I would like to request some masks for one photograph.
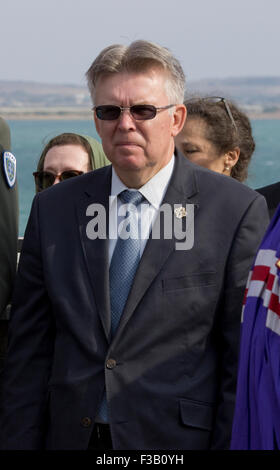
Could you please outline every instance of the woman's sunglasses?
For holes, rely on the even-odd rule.
[[[208,97],[202,98],[202,101],[204,101],[212,103],[223,103],[223,104],[228,115],[235,130],[238,131],[237,126],[234,119],[229,105],[227,101],[224,97],[214,96],[210,96]],[[188,100],[187,100],[186,104],[188,104],[188,102],[196,101],[198,99],[196,98],[192,98]]]
[[[168,109],[174,106],[176,106],[173,104],[169,105],[160,107],[156,107],[152,105],[135,105],[128,107],[123,107],[115,105],[102,105],[94,107],[95,112],[98,119],[103,120],[116,120],[120,117],[121,113],[125,110],[129,110],[132,117],[136,120],[149,120],[154,118],[159,110],[163,110]]]
[[[76,176],[78,176],[84,173],[85,172],[74,170],[68,170],[58,174],[54,174],[47,171],[38,171],[33,173],[34,178],[37,191],[38,192],[39,192],[53,185],[55,181],[55,180],[58,176],[60,182]]]

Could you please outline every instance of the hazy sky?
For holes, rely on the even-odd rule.
[[[38,81],[43,82],[85,84],[84,73],[101,49],[113,43],[127,44],[136,39],[144,39],[156,42],[169,48],[181,62],[189,80],[214,77],[219,78],[242,76],[280,76],[280,0],[102,0],[0,0],[1,35],[0,58],[0,79]]]

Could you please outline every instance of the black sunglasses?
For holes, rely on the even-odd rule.
[[[129,110],[130,113],[135,120],[149,120],[154,118],[159,110],[163,110],[168,109],[174,106],[176,106],[173,104],[169,105],[160,107],[156,107],[152,105],[135,105],[128,107],[123,107],[115,105],[103,105],[94,107],[95,112],[98,119],[103,120],[115,120],[119,118],[121,114],[124,110]]]
[[[74,170],[69,170],[65,171],[60,174],[54,174],[50,172],[46,171],[38,171],[33,173],[34,178],[37,191],[39,192],[53,185],[56,178],[57,177],[58,177],[60,182],[68,179],[74,177],[78,176],[84,173],[85,172]]]

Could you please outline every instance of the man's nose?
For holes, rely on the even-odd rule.
[[[123,109],[118,119],[118,127],[122,129],[135,129],[136,127],[135,120],[131,114],[129,109],[125,109],[124,111]]]

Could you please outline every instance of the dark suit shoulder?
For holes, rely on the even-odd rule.
[[[245,184],[240,182],[233,178],[226,176],[193,163],[188,160],[183,155],[178,152],[177,155],[180,173],[183,175],[187,172],[192,172],[196,183],[197,190],[200,194],[208,199],[210,197],[221,201],[221,199],[228,202],[230,201],[231,207],[235,205],[239,207],[244,206],[248,206],[254,199],[262,197],[256,191],[250,188]]]
[[[258,189],[256,189],[257,192],[261,194],[266,198],[267,204],[269,209],[270,217],[272,217],[277,207],[280,202],[280,182],[278,182]]]
[[[280,194],[280,182],[277,182],[270,185],[269,185],[256,189],[256,191],[264,195],[270,194],[276,192],[279,194]]]
[[[277,205],[280,201],[280,182],[278,182],[267,186],[256,189],[257,193],[258,192],[267,198],[267,200],[273,202],[271,201],[277,202]]]

